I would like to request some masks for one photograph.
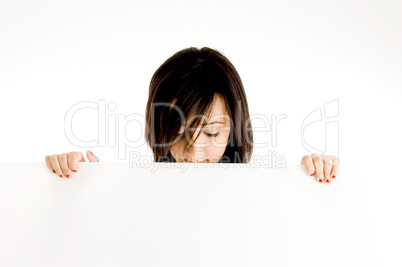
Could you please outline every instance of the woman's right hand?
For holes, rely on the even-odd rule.
[[[78,166],[77,162],[84,162],[86,161],[82,153],[78,151],[73,152],[65,153],[62,154],[46,155],[45,159],[47,167],[53,172],[60,176],[62,179],[63,175],[69,179],[73,172],[78,172]],[[99,158],[93,154],[89,149],[86,153],[89,162],[99,162]]]

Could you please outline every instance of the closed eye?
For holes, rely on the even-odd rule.
[[[218,132],[214,134],[209,133],[205,133],[207,136],[212,137],[217,137],[219,134],[219,132]]]

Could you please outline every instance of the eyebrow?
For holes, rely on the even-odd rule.
[[[209,125],[214,124],[226,124],[224,122],[220,121],[211,121],[213,122],[205,123],[201,124],[201,126]],[[183,124],[182,126],[184,126]]]
[[[214,121],[209,123],[205,123],[202,125],[208,125],[217,123],[222,124],[224,124],[224,122],[220,121]]]

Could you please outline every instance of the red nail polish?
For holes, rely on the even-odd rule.
[[[90,151],[90,152],[92,155],[94,154]]]
[[[72,170],[73,172],[77,172],[77,170]]]
[[[315,175],[314,174],[314,173],[310,175],[311,176]]]
[[[332,178],[335,178],[337,176],[333,175]]]
[[[56,173],[54,169],[53,172],[54,173]]]
[[[59,176],[62,177],[62,175]]]
[[[329,183],[330,183],[331,180],[327,179],[326,182]]]
[[[321,179],[319,179],[319,182],[322,183],[324,181]]]
[[[70,178],[70,175],[67,175],[67,178]]]

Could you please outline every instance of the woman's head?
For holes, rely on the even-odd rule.
[[[253,147],[253,136],[246,97],[240,77],[233,65],[225,56],[216,50],[206,47],[199,49],[191,47],[179,51],[165,61],[155,72],[150,82],[148,103],[146,109],[146,122],[145,133],[146,141],[153,151],[155,161],[160,162],[171,151],[177,162],[248,162],[251,156]]]

